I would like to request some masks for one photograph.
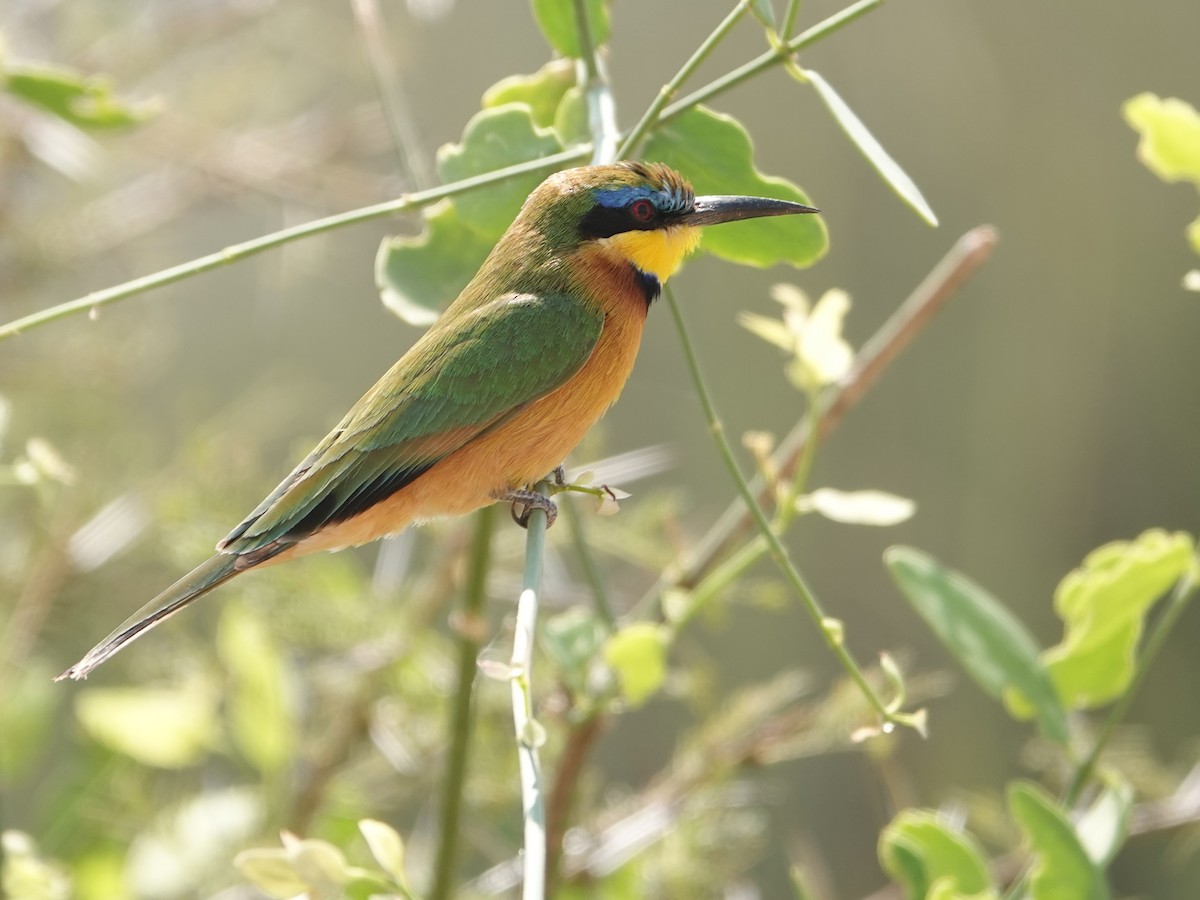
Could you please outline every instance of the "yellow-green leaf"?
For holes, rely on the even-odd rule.
[[[842,129],[889,186],[927,223],[934,226],[938,224],[937,217],[914,182],[888,153],[836,91],[817,71],[805,70],[805,75]]]
[[[1008,803],[1013,816],[1030,845],[1036,859],[1030,877],[1029,889],[1032,900],[1104,900],[1110,896],[1107,882],[1099,868],[1092,863],[1064,813],[1043,789],[1031,783],[1020,782],[1010,785],[1008,792]]]
[[[578,58],[582,53],[575,13],[575,0],[532,0],[531,6],[535,19],[551,47],[557,52],[567,57]],[[586,12],[592,44],[595,48],[607,42],[610,30],[610,18],[605,0],[586,0]]]
[[[115,96],[109,81],[101,76],[91,76],[71,69],[45,64],[8,62],[0,73],[0,88],[28,103],[37,106],[78,127],[100,129],[124,127],[139,123],[158,112],[159,104],[154,101],[131,103]]]
[[[282,848],[255,848],[240,852],[234,857],[233,864],[246,879],[269,896],[281,900],[289,900],[303,895],[307,888],[307,883],[294,872],[287,852]]]
[[[784,179],[763,175],[754,166],[752,142],[744,127],[735,119],[699,105],[680,114],[654,130],[646,143],[643,155],[646,160],[663,162],[673,167],[690,180],[698,194],[737,194],[773,197],[808,204],[809,199],[798,186]],[[706,228],[701,247],[717,256],[734,262],[764,267],[784,262],[800,267],[811,265],[824,255],[828,247],[826,226],[819,215],[801,215],[758,219]]]
[[[375,280],[385,306],[402,320],[414,325],[427,325],[433,322],[441,310],[455,299],[481,265],[494,244],[494,239],[483,235],[463,222],[455,205],[448,199],[424,210],[424,230],[417,236],[396,236],[383,239],[375,259]]]
[[[491,108],[511,103],[520,103],[529,107],[533,123],[537,126],[545,128],[553,125],[556,113],[566,92],[575,85],[575,66],[570,60],[557,59],[549,62],[533,74],[509,76],[496,83],[485,92],[482,101],[483,109]]]
[[[880,835],[878,851],[881,864],[890,877],[904,888],[909,898],[925,898],[949,891],[948,896],[997,896],[979,846],[969,834],[952,831],[940,822],[934,813],[923,810],[904,810],[896,816]]]
[[[661,687],[666,675],[666,655],[668,647],[668,631],[662,626],[647,622],[638,622],[625,627],[611,635],[605,644],[603,652],[604,659],[616,674],[622,694],[632,707],[640,706]]]
[[[375,267],[376,283],[386,307],[411,324],[428,325],[471,279],[493,246],[518,213],[527,195],[539,184],[545,174],[536,172],[459,195],[454,201],[446,200],[423,211],[424,228],[420,235],[386,237],[377,253]],[[461,143],[442,146],[438,152],[438,170],[443,181],[452,182],[549,155],[563,148],[553,131],[536,126],[530,106],[523,102],[493,106],[475,115],[467,125]]]
[[[381,868],[399,884],[406,884],[405,859],[405,849],[403,840],[396,830],[386,823],[372,819],[361,819],[358,824],[359,829],[368,845],[372,855]]]
[[[227,702],[232,735],[242,754],[260,771],[266,773],[278,771],[290,761],[296,749],[297,731],[289,689],[288,673],[281,654],[269,633],[258,618],[245,607],[232,604],[224,608],[217,635],[217,649],[232,681]]]
[[[472,117],[465,129],[461,143],[445,145],[437,152],[438,173],[444,182],[452,182],[479,175],[504,167],[554,154],[564,148],[552,130],[537,127],[527,104],[511,103],[483,110]],[[529,193],[544,179],[545,173],[534,172],[460,195],[454,200],[464,223],[495,241],[512,222]]]
[[[178,687],[90,688],[80,692],[76,700],[76,715],[86,731],[97,741],[140,762],[164,768],[179,768],[198,762],[215,744],[219,733],[216,692],[205,682],[194,679]]]
[[[1042,656],[1063,702],[1070,708],[1089,708],[1106,703],[1121,695],[1133,677],[1137,645],[1148,609],[1180,579],[1192,564],[1194,542],[1188,534],[1155,529],[1144,533],[1132,542],[1116,541],[1095,550],[1057,586],[1054,601],[1055,610],[1065,623],[1064,640]]]
[[[1167,181],[1188,180],[1200,185],[1200,115],[1194,107],[1182,100],[1174,98],[1163,99],[1148,91],[1126,101],[1122,108],[1126,121],[1141,135],[1136,154],[1142,163],[1159,177]]]

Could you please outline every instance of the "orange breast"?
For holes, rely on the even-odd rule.
[[[606,318],[595,350],[579,372],[558,389],[529,405],[500,427],[466,444],[401,490],[350,520],[328,527],[275,558],[273,562],[312,552],[362,544],[399,531],[412,523],[441,516],[465,514],[493,502],[497,493],[538,480],[560,464],[617,398],[633,368],[644,326],[647,302],[628,263],[601,249],[592,247],[579,251],[569,262],[570,271],[578,273],[580,284],[607,286],[602,302]]]

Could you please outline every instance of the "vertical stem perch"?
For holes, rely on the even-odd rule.
[[[514,725],[519,762],[524,825],[523,876],[522,900],[541,900],[545,895],[546,839],[545,801],[539,754],[542,731],[533,714],[532,683],[532,666],[547,521],[545,511],[534,509],[529,513],[526,544],[526,560],[521,594],[518,601],[513,650],[511,683]],[[545,484],[537,488],[544,493]]]

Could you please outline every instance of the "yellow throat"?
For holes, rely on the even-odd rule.
[[[665,282],[678,269],[684,258],[698,246],[701,236],[701,228],[682,226],[657,230],[622,232],[605,239],[605,243],[643,272],[653,275],[661,282]]]

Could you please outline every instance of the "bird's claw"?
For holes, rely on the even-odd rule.
[[[554,524],[558,513],[557,506],[551,499],[536,491],[525,489],[513,489],[504,494],[498,499],[511,502],[510,513],[514,521],[523,528],[527,528],[530,514],[535,509],[539,509],[545,512],[547,520],[547,529]]]

